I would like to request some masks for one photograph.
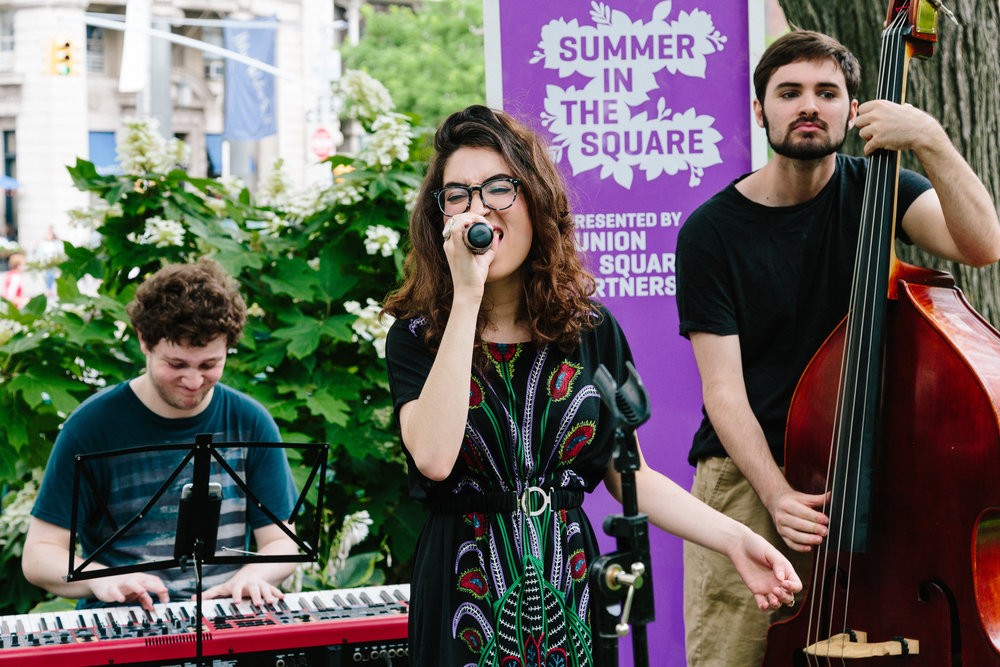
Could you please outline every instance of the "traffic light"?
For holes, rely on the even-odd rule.
[[[68,39],[59,38],[52,40],[50,47],[50,73],[54,75],[67,76],[73,73],[74,67],[74,54],[72,41]]]

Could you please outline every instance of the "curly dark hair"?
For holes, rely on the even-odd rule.
[[[564,181],[550,157],[546,146],[537,134],[507,114],[479,105],[473,105],[448,117],[434,135],[435,154],[428,167],[409,226],[410,249],[404,264],[404,279],[398,289],[387,297],[383,312],[398,318],[424,317],[428,323],[423,334],[429,347],[437,349],[450,313],[453,285],[441,238],[445,219],[431,193],[442,185],[445,166],[452,154],[462,147],[484,148],[496,151],[510,167],[513,176],[522,181],[518,194],[526,203],[533,230],[533,241],[527,257],[520,269],[525,289],[522,318],[528,323],[533,342],[553,343],[564,349],[575,347],[582,331],[593,327],[595,309],[590,299],[597,287],[593,277],[585,268],[575,246],[574,225]],[[477,355],[489,305],[484,301],[477,326]]]
[[[234,347],[241,337],[246,319],[246,306],[235,281],[214,260],[204,258],[193,264],[172,264],[164,266],[141,284],[127,310],[133,326],[149,349],[153,348],[162,340],[177,344],[202,347],[221,335],[225,336],[227,347]]]
[[[861,64],[850,50],[834,38],[819,32],[795,29],[777,39],[766,49],[754,71],[753,79],[755,94],[759,102],[763,104],[767,86],[773,73],[782,66],[799,62],[817,62],[829,59],[834,61],[845,77],[846,91],[851,99],[856,98],[860,86],[861,74]]]

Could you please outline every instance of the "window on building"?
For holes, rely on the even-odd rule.
[[[225,63],[224,59],[221,55],[203,50],[202,54],[204,63],[204,75],[207,80],[220,80],[224,79]],[[206,26],[202,28],[202,41],[222,49],[224,44],[222,27],[213,26]]]
[[[88,25],[86,29],[86,33],[87,69],[88,73],[101,74],[106,74],[106,53],[105,32],[104,28]]]
[[[14,67],[14,52],[15,48],[14,35],[14,12],[10,10],[4,10],[0,12],[0,71],[12,71]]]
[[[16,210],[14,204],[14,190],[3,190],[4,205],[3,216],[3,223],[0,227],[0,235],[6,235],[7,239],[17,240],[17,229]],[[2,137],[3,165],[3,174],[12,177],[16,177],[16,135],[14,130],[4,130]]]

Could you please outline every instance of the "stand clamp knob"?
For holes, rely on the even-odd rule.
[[[608,567],[605,575],[607,588],[612,591],[618,590],[623,586],[628,586],[626,597],[620,621],[615,628],[616,634],[620,637],[626,637],[629,632],[629,618],[633,598],[635,590],[641,588],[643,584],[643,576],[646,568],[642,562],[631,563],[630,573],[626,573],[620,565],[613,563]]]

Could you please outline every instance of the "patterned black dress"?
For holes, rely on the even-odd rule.
[[[471,376],[468,424],[460,455],[449,478],[437,484],[421,475],[408,454],[410,493],[432,510],[418,540],[411,581],[410,664],[442,666],[563,667],[592,664],[587,568],[598,551],[592,527],[579,505],[583,492],[591,492],[606,474],[614,446],[614,426],[593,382],[593,374],[603,363],[620,385],[626,377],[625,363],[632,359],[624,334],[609,312],[595,305],[601,323],[584,335],[578,348],[567,353],[551,345],[487,343],[488,368]],[[387,339],[387,365],[396,408],[418,397],[435,357],[421,340],[422,319],[394,322]],[[529,491],[524,503],[517,502],[531,486],[546,492]],[[546,506],[544,494],[557,499]]]

